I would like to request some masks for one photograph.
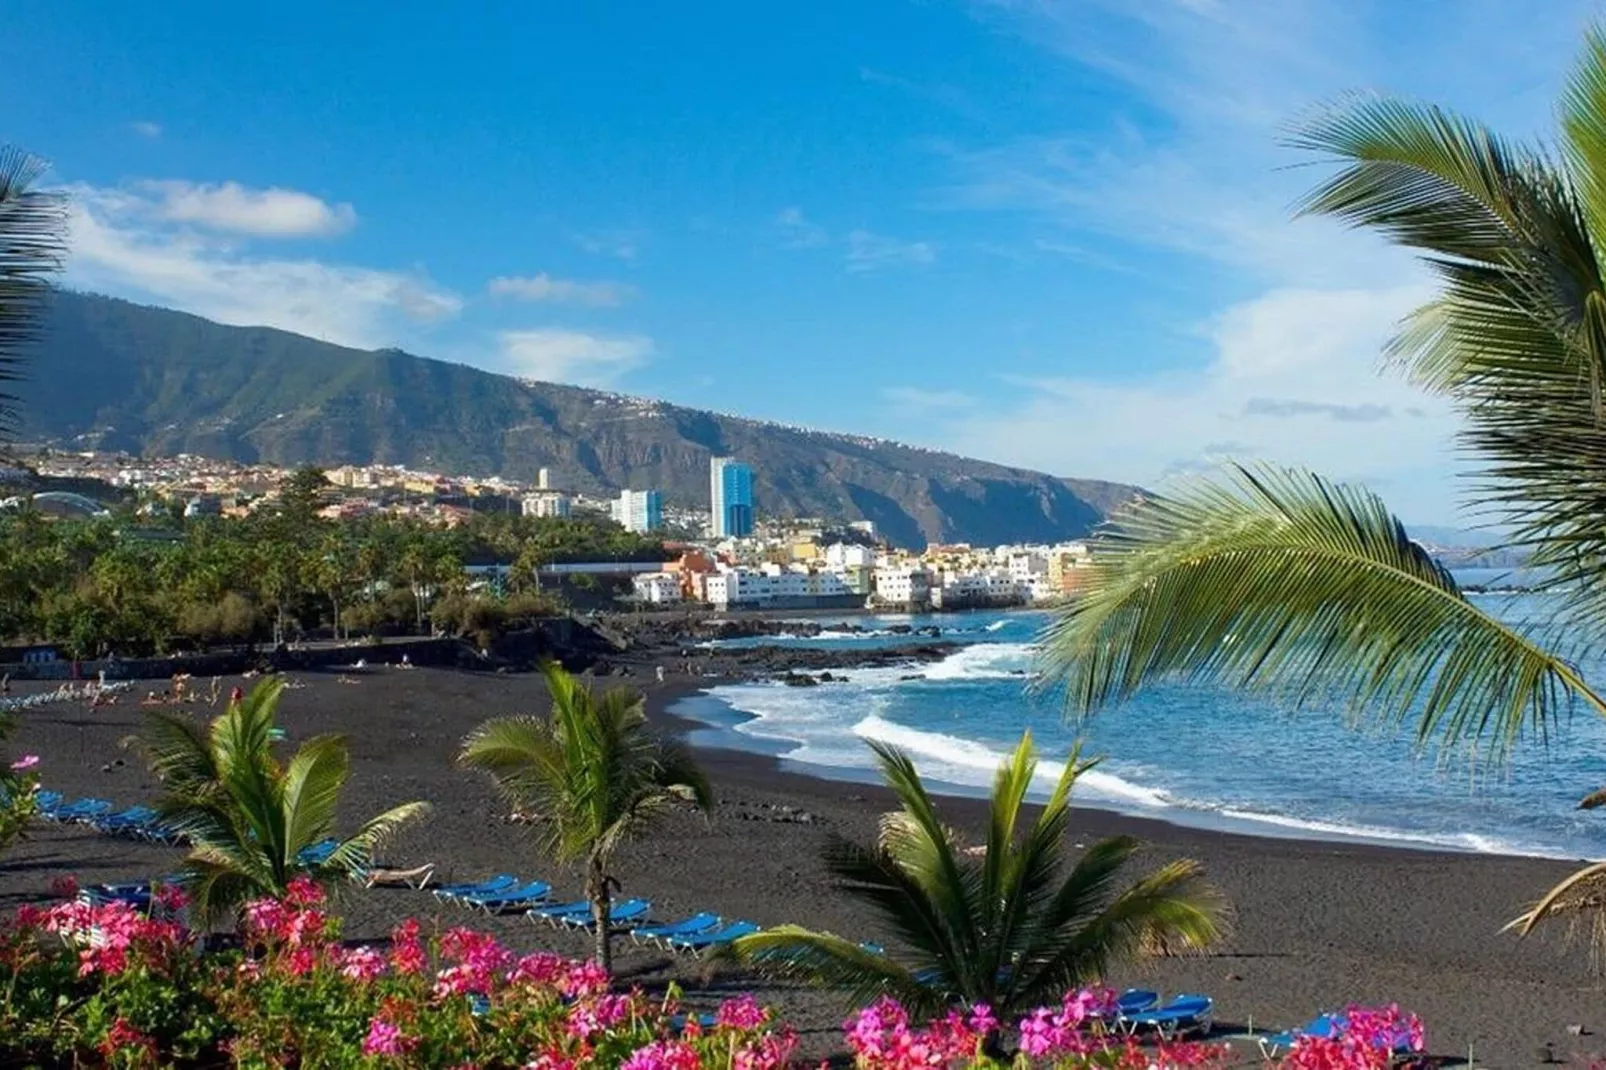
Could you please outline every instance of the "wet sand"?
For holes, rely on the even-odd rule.
[[[1074,845],[1115,833],[1139,835],[1148,845],[1135,867],[1186,855],[1200,860],[1234,906],[1233,935],[1209,956],[1133,963],[1110,983],[1210,993],[1224,1028],[1280,1029],[1347,1002],[1397,1002],[1422,1014],[1434,1053],[1464,1059],[1471,1044],[1479,1067],[1533,1067],[1548,1042],[1562,1062],[1573,1053],[1606,1049],[1606,1006],[1584,950],[1553,936],[1521,941],[1498,931],[1503,923],[1572,867],[1562,862],[1219,834],[1083,808],[1071,823]],[[350,735],[354,772],[344,803],[350,820],[409,799],[430,800],[435,813],[386,851],[391,865],[434,862],[444,880],[473,879],[502,869],[550,880],[563,899],[578,897],[579,876],[539,857],[526,831],[501,819],[505,809],[484,779],[453,767],[461,738],[483,717],[545,709],[544,689],[538,676],[374,668],[348,677],[306,673],[284,694],[280,719],[292,740],[328,730]],[[795,922],[889,944],[870,915],[835,891],[818,857],[828,831],[869,841],[890,797],[879,788],[798,775],[761,756],[706,748],[699,753],[720,797],[714,819],[675,813],[657,833],[625,849],[616,867],[626,895],[652,899],[656,918],[671,919],[704,909],[766,925]],[[42,782],[71,796],[96,795],[127,805],[151,801],[157,788],[135,753],[120,746],[146,712],[127,694],[116,706],[54,705],[26,712],[10,753],[39,753]],[[174,868],[181,852],[108,838],[86,829],[43,826],[0,860],[0,908],[47,897],[52,879],[72,873],[85,883],[144,878]],[[625,979],[653,985],[673,977],[710,1004],[727,991],[753,989],[798,1023],[810,1056],[840,1051],[838,1026],[847,1006],[831,993],[766,985],[622,942],[616,967]],[[340,904],[349,936],[377,937],[404,916],[440,917],[442,925],[478,920],[410,890],[350,891]],[[516,916],[486,923],[518,948],[585,954],[588,937],[554,932]],[[657,685],[643,672],[653,714],[669,732],[683,727],[662,711],[690,686],[683,680]],[[978,831],[985,806],[976,799],[950,798],[943,815],[963,832]]]

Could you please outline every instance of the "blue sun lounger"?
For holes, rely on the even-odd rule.
[[[1125,990],[1117,999],[1115,1014],[1118,1019],[1150,1011],[1157,1007],[1160,1001],[1159,994],[1153,990],[1133,989]]]
[[[519,883],[519,878],[512,874],[502,873],[478,882],[450,884],[437,887],[433,893],[436,897],[445,900],[454,900],[466,895],[485,895],[494,894],[513,887]]]
[[[666,946],[665,941],[675,938],[695,936],[715,930],[722,925],[722,918],[716,914],[704,912],[678,922],[637,927],[630,934],[631,940],[636,943],[654,943]]]
[[[1303,1026],[1277,1033],[1265,1035],[1258,1038],[1258,1043],[1264,1056],[1269,1059],[1287,1053],[1300,1037],[1329,1038],[1335,1035],[1344,1025],[1344,1018],[1338,1015],[1322,1014]]]
[[[691,1015],[682,1013],[675,1015],[671,1018],[671,1030],[677,1034],[684,1032],[689,1023],[695,1022],[702,1030],[709,1030],[715,1028],[718,1023],[716,1014],[702,1013]]]
[[[714,931],[693,936],[668,938],[665,945],[672,950],[685,951],[700,954],[709,949],[726,945],[737,939],[760,931],[760,927],[752,922],[739,921]]]
[[[57,820],[57,814],[64,803],[64,797],[60,792],[45,790],[35,792],[35,801],[38,815],[48,820]]]
[[[327,838],[316,843],[305,846],[295,856],[296,863],[301,866],[318,866],[328,861],[339,847],[339,841],[333,838]]]
[[[1213,1000],[1207,996],[1195,994],[1181,994],[1156,1009],[1122,1017],[1119,1021],[1130,1032],[1147,1029],[1156,1032],[1166,1039],[1208,1031],[1211,1026],[1213,1011]]]
[[[485,894],[471,894],[458,897],[458,901],[465,905],[491,913],[528,908],[539,904],[551,890],[550,885],[541,881],[532,881],[503,891]]]
[[[54,810],[54,820],[66,822],[86,823],[103,815],[109,814],[114,808],[112,802],[96,799],[82,799],[64,805]]]
[[[637,922],[645,918],[651,912],[651,902],[641,899],[635,898],[614,903],[610,912],[610,927],[630,928]],[[586,912],[566,915],[555,922],[567,928],[578,929],[589,929],[593,927],[594,922],[588,908]]]
[[[153,825],[157,817],[156,811],[146,806],[136,806],[120,812],[105,815],[89,820],[92,826],[103,833],[115,835],[140,835],[143,829]]]
[[[555,927],[572,917],[588,917],[592,908],[588,901],[582,900],[565,903],[541,905],[532,908],[525,913],[533,921],[543,921]]]

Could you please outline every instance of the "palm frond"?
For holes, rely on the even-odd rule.
[[[1579,869],[1552,888],[1526,911],[1506,925],[1503,930],[1527,937],[1540,924],[1564,919],[1570,923],[1569,936],[1575,936],[1580,929],[1584,929],[1596,967],[1606,965],[1606,862],[1598,862]]]
[[[217,787],[220,778],[209,744],[209,735],[206,727],[186,714],[168,711],[154,711],[147,717],[144,735],[131,737],[124,743],[139,748],[167,794],[181,796],[203,796]]]
[[[428,816],[433,807],[427,802],[411,802],[390,809],[369,819],[355,832],[341,842],[326,864],[327,868],[343,874],[354,873],[371,864],[376,853],[405,827]]]
[[[287,766],[279,789],[285,834],[283,847],[287,858],[292,857],[302,849],[324,838],[334,826],[336,804],[349,776],[349,752],[342,736],[323,735],[311,738],[302,743]]]
[[[1295,470],[1236,467],[1219,479],[1194,481],[1170,498],[1150,497],[1124,513],[1091,571],[1082,597],[1048,630],[1044,657],[1048,678],[1063,686],[1072,710],[1084,714],[1126,698],[1143,686],[1171,678],[1267,691],[1294,706],[1329,700],[1389,723],[1415,718],[1417,739],[1476,749],[1485,743],[1496,756],[1526,732],[1542,735],[1576,696],[1605,712],[1606,708],[1569,663],[1465,600],[1450,577],[1370,492]]]
[[[856,1002],[867,1002],[881,995],[894,996],[916,1015],[936,1014],[951,1003],[951,995],[941,985],[920,983],[909,970],[884,955],[834,934],[813,931],[794,925],[782,925],[736,940],[730,948],[731,956],[765,976],[806,982],[839,990]]]
[[[21,380],[28,347],[35,337],[49,289],[49,278],[60,269],[66,254],[67,204],[62,194],[33,188],[48,167],[42,160],[12,147],[0,147],[0,385]],[[0,438],[7,438],[16,429],[16,397],[0,386]]]

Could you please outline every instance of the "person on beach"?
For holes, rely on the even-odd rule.
[[[664,666],[660,664],[661,665],[656,666],[656,679],[659,684],[665,683],[665,675],[666,675]]]

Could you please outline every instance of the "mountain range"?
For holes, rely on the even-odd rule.
[[[730,454],[752,464],[757,512],[769,515],[872,520],[892,542],[916,548],[932,542],[1050,541],[1084,536],[1136,488],[1097,480],[1062,478],[867,437],[808,430],[572,386],[524,380],[391,349],[359,351],[272,328],[224,326],[190,314],[89,294],[62,292],[55,296],[22,395],[24,440],[80,449],[119,450],[152,457],[184,453],[243,462],[285,465],[396,464],[449,474],[533,480],[537,468],[549,467],[556,485],[593,496],[630,488],[660,488],[669,506],[707,509],[709,457]]]

